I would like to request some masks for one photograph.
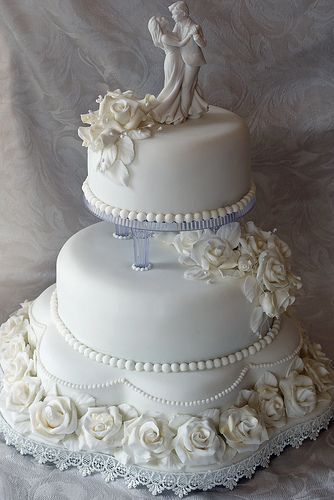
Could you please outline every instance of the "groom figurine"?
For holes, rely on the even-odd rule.
[[[202,50],[206,45],[206,41],[202,29],[190,18],[188,5],[181,0],[170,5],[169,9],[172,15],[175,25],[173,32],[177,34],[180,40],[184,39],[188,34],[194,34],[187,44],[180,48],[181,56],[183,60],[185,69],[184,73],[184,77],[181,90],[181,108],[184,116],[188,117],[192,102],[195,88],[198,80],[198,75],[201,65],[206,63]]]

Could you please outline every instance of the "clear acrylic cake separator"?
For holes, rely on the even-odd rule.
[[[224,216],[219,216],[215,218],[196,220],[189,222],[184,221],[180,223],[174,222],[156,222],[132,220],[122,218],[119,216],[116,217],[111,214],[107,214],[91,204],[84,198],[85,205],[92,214],[100,219],[114,224],[115,228],[114,237],[120,239],[133,239],[134,257],[134,261],[132,268],[137,271],[146,271],[152,268],[149,257],[149,241],[155,232],[169,232],[192,231],[208,229],[216,231],[222,226],[239,220],[243,217],[254,207],[256,200],[254,196],[251,201],[240,210],[229,213]]]

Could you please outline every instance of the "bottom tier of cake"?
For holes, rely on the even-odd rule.
[[[220,471],[229,466],[240,471],[240,463],[249,458],[249,476],[264,457],[274,453],[276,444],[290,444],[298,425],[307,425],[310,432],[304,432],[304,437],[311,436],[320,417],[328,422],[333,412],[333,386],[334,378],[330,363],[318,344],[312,344],[291,319],[284,317],[279,332],[265,348],[246,358],[236,359],[224,366],[184,372],[148,372],[108,366],[72,348],[59,332],[51,319],[49,306],[53,291],[52,286],[32,303],[27,303],[5,323],[0,328],[0,357],[3,374],[0,408],[5,422],[3,429],[10,428],[25,439],[39,442],[53,450],[59,446],[78,457],[85,452],[108,454],[111,460],[125,466],[134,465],[172,473],[199,473],[216,470],[219,478]]]

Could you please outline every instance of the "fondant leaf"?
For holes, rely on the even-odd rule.
[[[112,166],[112,168],[107,171],[108,175],[115,184],[122,185],[128,185],[129,173],[127,168],[122,161],[118,160],[116,160]]]
[[[263,311],[261,307],[259,306],[257,307],[255,307],[251,315],[250,324],[252,332],[257,333],[259,330],[262,322],[263,316]]]
[[[72,394],[72,398],[76,405],[78,412],[79,416],[81,416],[86,412],[88,407],[92,407],[95,406],[95,398],[94,398],[88,394],[74,393],[76,394]]]
[[[142,129],[136,129],[128,132],[128,137],[129,137],[134,140],[142,140],[151,137],[152,133],[150,129],[148,128],[144,128]]]
[[[185,271],[184,276],[186,279],[193,280],[202,280],[207,279],[209,278],[208,273],[198,266],[195,266]]]
[[[125,165],[129,165],[133,160],[135,155],[134,152],[134,147],[132,139],[128,136],[124,136],[119,139],[117,143],[117,159],[121,161]]]
[[[117,147],[114,143],[104,147],[100,160],[98,164],[98,169],[102,171],[102,172],[112,169],[117,157]]]
[[[212,409],[207,409],[201,412],[199,415],[205,418],[205,417],[211,419],[216,427],[218,427],[219,423],[219,419],[220,411],[219,409],[214,409],[210,408]]]
[[[223,240],[227,240],[230,244],[232,248],[232,249],[237,247],[238,246],[241,234],[240,224],[238,222],[235,222],[228,224],[221,226],[221,227],[217,232],[217,236]]]
[[[243,288],[243,292],[245,296],[250,303],[252,303],[257,296],[258,294],[258,284],[256,278],[252,276],[247,276],[245,280],[244,281]]]
[[[262,387],[266,386],[270,386],[274,388],[278,388],[278,382],[276,377],[270,372],[265,372],[264,374],[260,376],[255,385],[255,389],[259,391],[260,391]]]

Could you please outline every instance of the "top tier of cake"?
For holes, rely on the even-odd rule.
[[[85,195],[89,202],[93,200],[105,210],[119,215],[123,218],[163,222],[186,222],[223,216],[227,213],[243,210],[254,199],[254,189],[251,182],[249,136],[248,128],[242,119],[234,113],[212,105],[209,111],[199,120],[189,120],[177,126],[165,125],[149,139],[134,141],[135,155],[133,161],[127,166],[128,178],[126,185],[117,184],[111,176],[99,166],[101,161],[101,152],[88,147],[88,178],[85,184]]]

